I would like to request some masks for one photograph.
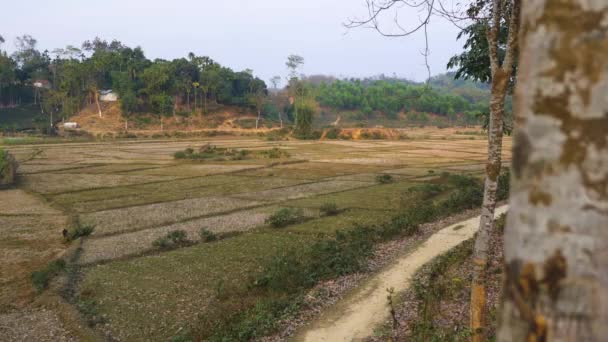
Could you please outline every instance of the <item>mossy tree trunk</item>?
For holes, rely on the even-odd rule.
[[[516,109],[518,129],[515,135],[513,161],[513,184],[510,201],[511,207],[505,234],[506,278],[498,341],[605,341],[608,336],[608,7],[607,0],[526,0],[522,9],[522,21],[520,67],[516,92]]]
[[[491,91],[489,132],[488,141],[488,157],[486,165],[484,195],[479,230],[475,243],[473,256],[474,264],[473,280],[471,288],[471,310],[470,317],[471,321],[472,341],[476,342],[485,341],[486,309],[486,292],[485,287],[490,233],[494,225],[494,213],[496,205],[496,195],[501,167],[505,100],[508,90],[509,82],[513,72],[513,64],[516,57],[519,22],[520,0],[494,0],[492,4],[492,17],[488,23],[487,36],[491,69],[492,82]],[[507,20],[509,24],[509,34],[504,59],[500,61],[498,50],[499,39],[498,38],[502,20]],[[509,1],[512,9],[510,13],[504,13]]]

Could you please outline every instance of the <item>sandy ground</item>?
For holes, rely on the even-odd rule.
[[[309,325],[296,334],[294,340],[315,342],[326,341],[352,341],[362,340],[373,334],[374,328],[385,321],[389,314],[387,299],[387,289],[393,288],[397,292],[402,292],[409,287],[410,279],[421,266],[429,262],[436,257],[474,236],[479,224],[479,216],[447,227],[432,236],[416,250],[409,255],[405,255],[383,271],[360,287],[333,308],[324,313]],[[507,211],[507,205],[496,209],[496,217]]]

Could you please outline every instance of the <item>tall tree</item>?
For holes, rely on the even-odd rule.
[[[516,93],[516,120],[519,125],[515,133],[513,163],[513,188],[510,201],[511,207],[505,234],[506,277],[498,341],[604,341],[608,335],[608,125],[608,102],[605,97],[608,84],[608,3],[604,0],[524,0],[522,19],[520,68]]]
[[[478,7],[473,6],[468,13],[472,16],[482,12],[489,5],[490,16],[487,22],[487,36],[491,83],[490,116],[488,151],[488,157],[486,165],[484,194],[479,229],[474,246],[473,257],[474,265],[471,292],[471,328],[473,342],[485,340],[486,314],[486,283],[490,234],[494,224],[494,213],[496,205],[496,198],[499,175],[501,171],[501,164],[505,101],[517,56],[519,25],[521,4],[519,0],[492,0],[492,4],[485,4],[483,0],[477,2]],[[507,23],[508,35],[503,57],[499,54],[501,22]]]

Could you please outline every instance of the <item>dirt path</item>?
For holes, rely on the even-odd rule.
[[[387,304],[387,289],[394,288],[395,292],[402,292],[408,288],[410,279],[419,268],[441,254],[447,251],[473,236],[478,229],[479,217],[475,217],[449,226],[434,234],[418,248],[411,253],[401,257],[379,274],[373,277],[330,310],[324,313],[318,318],[295,335],[294,341],[308,341],[312,342],[327,341],[334,342],[360,340],[372,335],[374,328],[385,321],[390,313]],[[507,211],[507,205],[496,209],[497,216]]]

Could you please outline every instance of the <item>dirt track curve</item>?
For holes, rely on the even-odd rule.
[[[436,257],[446,252],[474,236],[478,228],[480,218],[476,217],[446,227],[433,235],[413,252],[399,258],[384,270],[372,278],[352,293],[299,332],[295,337],[295,341],[317,342],[324,341],[333,342],[361,340],[372,335],[375,327],[384,322],[389,314],[387,299],[387,289],[393,288],[397,293],[405,290],[409,287],[411,278],[418,269]],[[496,217],[507,211],[507,205],[496,209]]]

